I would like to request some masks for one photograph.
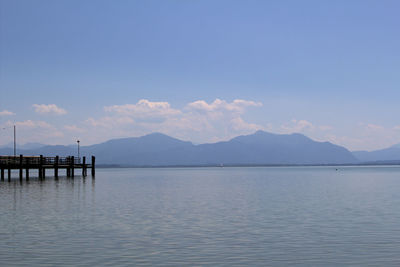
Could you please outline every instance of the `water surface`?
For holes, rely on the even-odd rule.
[[[336,266],[340,265],[383,266],[400,266],[400,167],[341,167],[337,167],[233,168],[171,168],[149,169],[98,169],[95,179],[78,177],[72,178],[60,177],[58,181],[49,176],[44,182],[32,177],[29,182],[16,180],[0,182],[0,261],[2,266],[109,266],[158,265],[166,266],[197,265],[225,266],[240,265],[263,266],[267,265],[278,266],[296,265],[303,266]]]

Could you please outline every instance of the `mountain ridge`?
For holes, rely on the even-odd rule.
[[[371,151],[352,151],[353,155],[361,161],[366,162],[390,161],[400,160],[400,144],[396,144],[387,148]]]
[[[252,134],[238,136],[226,141],[204,144],[194,144],[188,141],[183,141],[161,133],[154,133],[138,137],[133,137],[113,139],[97,144],[86,146],[81,146],[81,156],[95,155],[99,164],[117,164],[125,166],[165,166],[188,165],[192,166],[209,165],[239,165],[298,164],[342,164],[359,162],[352,153],[345,148],[328,142],[317,142],[302,134],[297,133],[291,134],[275,134],[263,131],[258,131]],[[34,155],[74,155],[78,152],[75,146],[45,146],[44,147],[28,150],[19,150],[17,154]],[[0,154],[11,153],[0,148]]]

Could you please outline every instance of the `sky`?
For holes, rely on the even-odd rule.
[[[161,132],[180,139],[200,143],[216,142],[260,130],[281,134],[298,132],[318,141],[328,141],[353,150],[372,150],[385,148],[400,142],[400,15],[400,0],[338,0],[278,0],[274,1],[198,0],[131,1],[49,0],[0,0],[0,146],[13,141],[12,124],[17,126],[17,143],[74,144],[78,138],[84,146],[115,138],[139,136],[154,132]]]

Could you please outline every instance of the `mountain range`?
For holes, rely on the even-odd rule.
[[[97,164],[128,166],[196,166],[219,165],[275,165],[298,164],[351,164],[368,161],[400,160],[400,146],[395,146],[384,150],[369,152],[363,151],[351,152],[345,148],[328,142],[317,142],[301,134],[274,134],[262,131],[258,131],[253,134],[236,137],[228,141],[196,145],[190,142],[181,140],[159,133],[154,133],[140,137],[114,139],[98,144],[80,147],[81,156],[88,156],[95,155]],[[40,146],[36,144],[27,148],[19,148],[17,153],[27,155],[55,155],[64,156],[77,154],[77,147],[72,145],[67,146],[59,145],[46,145]],[[14,149],[2,147],[0,151],[1,155],[12,154]]]
[[[352,153],[345,148],[328,142],[317,142],[301,134],[274,134],[262,131],[258,131],[253,134],[238,136],[228,141],[196,145],[190,142],[184,141],[159,133],[154,133],[140,137],[113,139],[103,143],[87,146],[81,146],[81,156],[95,155],[98,164],[105,164],[125,166],[193,166],[216,165],[269,165],[292,164],[350,164],[362,161],[389,160],[400,160],[400,147],[393,147],[387,150],[370,152],[360,151]],[[24,148],[18,148],[16,153],[26,155],[55,155],[64,156],[77,154],[77,146],[30,144]],[[0,155],[11,155],[14,150],[10,147],[2,147],[0,151]]]
[[[367,151],[354,151],[353,154],[356,158],[363,162],[385,161],[390,161],[399,160],[400,162],[400,144],[398,144],[392,146],[388,148],[378,150],[369,152]]]

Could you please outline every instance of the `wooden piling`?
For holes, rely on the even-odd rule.
[[[11,170],[12,169],[8,168],[8,182],[12,181],[11,180]]]
[[[21,154],[19,158],[19,179],[22,180],[23,178],[23,155]]]
[[[1,168],[1,181],[4,181],[4,168]]]
[[[95,175],[95,156],[92,156],[92,161],[91,172],[93,178]]]
[[[43,155],[40,155],[39,163],[38,174],[39,178],[43,178]]]
[[[70,164],[71,170],[71,176],[73,179],[74,175],[74,156],[71,156],[71,166]]]
[[[59,160],[59,156],[57,156],[55,157],[54,168],[54,175],[57,180],[58,177],[58,170]]]
[[[86,158],[84,155],[82,165],[82,176],[85,177],[86,177]]]
[[[70,163],[71,157],[69,157],[71,156],[67,157],[67,177],[71,177],[71,172]]]
[[[26,157],[26,181],[30,180],[29,179],[29,172],[30,162],[30,158],[28,157]]]

